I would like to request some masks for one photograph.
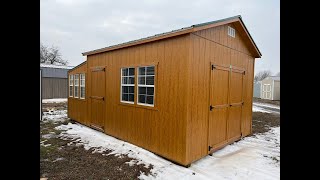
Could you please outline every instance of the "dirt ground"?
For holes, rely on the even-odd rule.
[[[96,153],[92,153],[93,149],[85,150],[83,146],[77,146],[70,141],[72,140],[63,140],[58,137],[62,131],[53,128],[63,124],[67,124],[71,121],[67,120],[63,122],[55,121],[50,121],[40,122],[40,178],[57,179],[137,179],[140,174],[143,173],[148,175],[153,167],[151,164],[148,168],[143,164],[130,166],[126,162],[133,160],[125,155],[120,156],[106,155],[110,152]],[[253,135],[266,132],[272,127],[280,126],[280,115],[268,113],[257,112],[253,112]],[[43,104],[43,111],[46,112],[50,110],[66,110],[67,104],[65,103],[50,103],[46,104]],[[269,103],[264,100],[263,103]]]
[[[62,124],[67,124],[71,121],[67,120],[63,122],[54,122],[52,121],[40,122],[40,178],[57,179],[93,179],[137,179],[141,173],[148,175],[153,166],[146,167],[142,164],[130,166],[127,162],[134,160],[126,155],[117,156],[113,155],[108,155],[108,151],[101,153],[92,153],[93,149],[85,150],[83,146],[77,146],[70,141],[72,140],[63,140],[58,137],[62,131],[53,128]],[[50,104],[43,104],[43,110],[46,111],[54,109],[64,110],[66,106],[62,103],[54,103]]]
[[[253,134],[262,133],[269,131],[272,127],[276,127],[280,126],[280,115],[278,114],[267,113],[257,112],[253,112],[252,123]]]
[[[253,100],[253,102],[267,103],[276,105],[280,106],[280,100],[272,100],[262,99],[254,97]]]

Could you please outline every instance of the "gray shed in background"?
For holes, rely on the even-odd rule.
[[[280,76],[269,76],[261,81],[261,99],[278,100],[280,100]]]
[[[254,82],[254,90],[253,97],[260,98],[261,96],[261,81],[256,81],[258,82]]]
[[[42,70],[42,97],[43,99],[62,98],[67,98],[68,92],[68,73],[67,75],[68,70],[73,68],[73,66],[66,66],[47,64],[40,64],[40,70]]]

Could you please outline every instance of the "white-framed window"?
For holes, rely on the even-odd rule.
[[[150,106],[154,107],[155,82],[155,66],[145,66],[143,67],[138,67],[138,99],[137,104],[141,105]]]
[[[228,35],[232,37],[235,37],[235,29],[229,26],[228,27]]]
[[[74,77],[74,97],[77,98],[79,97],[79,74],[75,74]]]
[[[81,74],[80,75],[80,99],[85,99],[85,74],[83,73]]]
[[[69,97],[73,97],[73,83],[74,81],[73,82],[74,78],[73,80],[74,76],[75,75],[69,75]]]
[[[127,103],[134,104],[134,100],[135,74],[135,68],[131,67],[126,67],[128,68],[121,68],[121,82],[120,97],[120,101],[123,102]]]

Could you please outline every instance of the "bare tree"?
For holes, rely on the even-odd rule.
[[[254,79],[255,83],[256,81],[260,81],[271,75],[271,71],[267,70],[263,70],[265,71],[261,71],[255,75]]]
[[[67,65],[69,61],[62,59],[62,56],[58,47],[52,46],[53,47],[48,47],[40,43],[40,63],[54,64],[61,65]]]

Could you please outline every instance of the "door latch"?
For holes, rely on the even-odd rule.
[[[210,105],[210,111],[212,111],[213,107],[214,106]]]

